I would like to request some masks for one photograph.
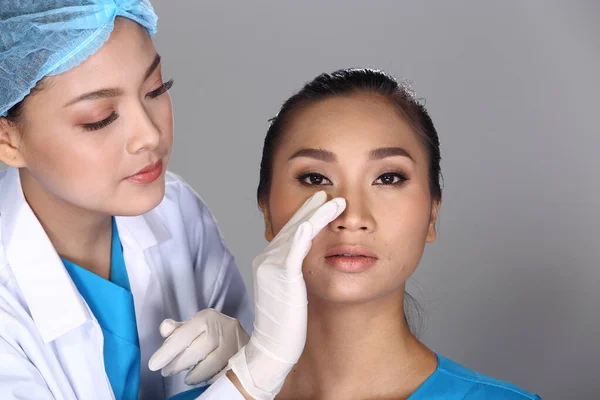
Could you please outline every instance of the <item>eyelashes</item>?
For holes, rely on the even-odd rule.
[[[332,185],[331,181],[323,175],[318,173],[304,173],[297,176],[296,179],[302,184],[307,186],[311,186]]]
[[[113,122],[118,118],[118,114],[117,113],[113,111],[110,116],[103,120],[97,122],[91,123],[82,124],[83,129],[87,131],[93,131],[105,128]]]
[[[152,91],[147,94],[147,97],[151,98],[155,98],[165,93],[171,89],[174,83],[174,79],[170,79],[158,88]]]
[[[400,186],[409,180],[407,174],[401,171],[389,171],[378,176],[372,184],[374,185],[387,186]],[[331,180],[325,176],[319,173],[310,172],[308,173],[302,173],[296,176],[296,178],[302,185],[309,186],[315,186],[332,185]]]
[[[374,183],[376,185],[400,185],[407,181],[408,177],[404,173],[400,172],[388,172],[379,176]]]
[[[118,119],[119,115],[114,110],[108,117],[100,121],[89,123],[81,124],[81,127],[86,131],[94,131],[102,129],[108,126],[116,120]],[[174,83],[174,79],[170,79],[159,87],[146,94],[146,97],[153,99],[157,98],[171,89]]]

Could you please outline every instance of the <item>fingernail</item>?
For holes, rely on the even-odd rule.
[[[346,202],[344,198],[336,198],[335,200],[336,204],[338,207],[338,209],[343,208],[345,208],[346,204]]]
[[[157,370],[159,369],[158,365],[161,365],[163,362],[163,357],[155,355],[154,357],[153,355],[149,361],[149,366],[155,370]]]
[[[323,190],[322,190],[318,192],[312,197],[315,199],[319,199],[319,200],[323,197],[327,198],[326,197],[327,195],[325,191]]]

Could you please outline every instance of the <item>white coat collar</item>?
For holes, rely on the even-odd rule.
[[[171,235],[158,213],[151,211],[147,213],[139,216],[116,217],[117,226],[121,240],[128,241],[130,246],[144,250],[170,239]]]
[[[131,217],[116,217],[117,228],[119,232],[119,236],[124,250],[124,257],[132,294],[134,298],[135,313],[138,316],[142,315],[152,272],[151,267],[157,267],[148,263],[153,259],[145,255],[144,251],[171,238],[171,234],[166,226],[157,210],[155,209],[143,215]],[[168,201],[165,196],[163,202]]]
[[[30,313],[45,344],[52,341],[87,321],[92,317],[44,230],[23,196],[18,169],[9,168],[2,182],[0,207],[2,238],[8,262],[29,308]]]
[[[52,341],[93,318],[92,314],[78,291],[40,223],[26,201],[23,194],[18,169],[8,168],[4,177],[0,183],[0,215],[2,238],[7,260],[29,308],[30,313],[45,344]],[[141,216],[129,217],[117,217],[117,224],[123,245],[142,251],[170,238],[169,232],[158,213],[151,212]],[[146,286],[150,271],[144,271],[142,282],[136,282],[136,286]]]

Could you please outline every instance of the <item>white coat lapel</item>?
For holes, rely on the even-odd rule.
[[[7,260],[11,268],[42,338],[45,343],[50,342],[93,318],[43,228],[24,198],[17,170],[10,167],[2,183],[0,206],[2,233]]]
[[[135,310],[137,316],[142,316],[145,303],[152,272],[151,272],[156,266],[148,264],[153,260],[146,256],[145,252],[152,247],[171,238],[170,234],[158,216],[151,211],[145,215],[132,217],[117,217],[116,222],[124,252],[123,252],[131,289],[134,298]]]

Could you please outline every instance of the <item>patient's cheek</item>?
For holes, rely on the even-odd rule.
[[[314,243],[311,249],[305,258],[303,262],[303,266],[302,270],[305,281],[308,289],[313,286],[316,278],[318,281],[319,274],[319,264],[316,255],[317,252],[314,249]]]

